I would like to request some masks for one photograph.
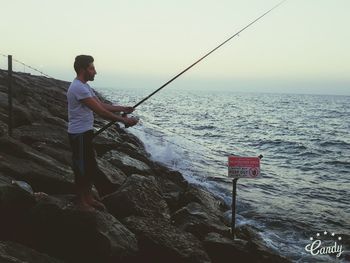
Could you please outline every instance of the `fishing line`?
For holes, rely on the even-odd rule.
[[[154,95],[173,81],[190,69],[200,62],[215,51],[245,30],[255,23],[261,19],[273,10],[280,6],[282,4],[288,0],[283,0],[264,13],[254,20],[237,32],[220,44],[195,62],[179,73],[171,79],[165,83],[159,88],[143,99],[135,105],[133,107],[134,109]],[[116,122],[112,121],[106,125],[96,132],[93,136],[94,137],[95,137],[111,126]]]

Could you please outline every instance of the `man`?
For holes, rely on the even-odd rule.
[[[98,167],[95,157],[92,140],[93,134],[94,112],[106,120],[121,122],[128,126],[132,126],[137,123],[137,119],[115,114],[113,112],[133,113],[133,107],[115,106],[104,103],[99,100],[92,89],[86,82],[93,81],[96,74],[93,57],[88,55],[80,55],[75,58],[74,66],[77,76],[70,85],[67,92],[68,108],[68,117],[69,121],[68,128],[68,135],[72,151],[73,169],[75,176],[75,182],[78,206],[82,209],[87,211],[91,211],[95,208],[100,209],[104,209],[104,205],[95,199],[92,194],[92,185],[94,185],[101,196],[111,192],[116,189],[112,184]]]

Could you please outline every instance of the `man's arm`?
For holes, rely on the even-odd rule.
[[[112,105],[105,103],[101,101],[100,101],[98,97],[94,97],[102,106],[102,107],[111,112],[118,112],[129,113],[133,112],[133,108],[132,107],[128,107],[116,105]]]
[[[129,126],[134,126],[137,122],[137,120],[132,118],[124,117],[117,115],[106,109],[103,106],[99,101],[92,97],[91,97],[80,100],[82,103],[87,106],[93,111],[101,117],[108,120],[121,122]]]

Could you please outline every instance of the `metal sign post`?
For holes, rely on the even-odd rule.
[[[8,118],[8,134],[11,138],[12,136],[12,126],[13,120],[12,122],[13,116],[12,118],[13,114],[12,95],[12,55],[8,55],[8,111],[9,109]]]
[[[248,157],[228,156],[228,176],[233,178],[232,197],[232,204],[231,231],[232,238],[235,239],[235,232],[236,210],[236,198],[237,192],[236,194],[237,183],[239,178],[257,178],[260,174],[260,160],[264,156],[260,155],[259,157]]]

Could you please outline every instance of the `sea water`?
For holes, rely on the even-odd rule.
[[[190,182],[201,185],[221,197],[230,205],[232,193],[232,179],[227,177],[227,159],[228,155],[249,156],[264,155],[261,164],[261,177],[256,179],[239,179],[237,189],[237,225],[247,224],[256,227],[269,246],[277,252],[296,262],[331,262],[339,258],[323,255],[314,256],[305,249],[316,238],[329,242],[335,237],[345,251],[350,251],[350,96],[239,93],[224,91],[182,90],[168,89],[159,93],[138,107],[134,114],[140,117],[140,124],[128,129],[142,140],[154,159],[182,172]],[[96,89],[115,103],[133,105],[148,95],[152,91],[113,89]]]

